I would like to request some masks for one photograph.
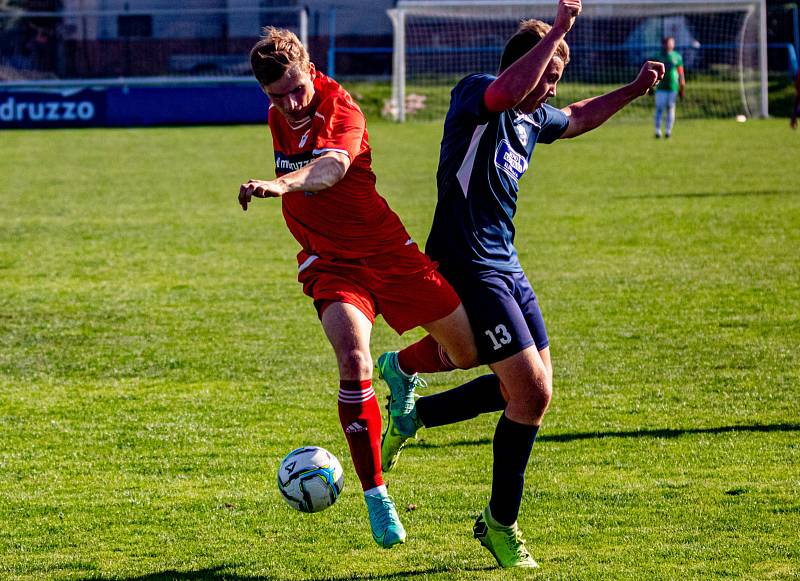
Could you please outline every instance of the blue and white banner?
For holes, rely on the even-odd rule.
[[[81,126],[90,126],[102,123],[106,116],[106,98],[103,92],[90,89],[83,89],[76,91],[0,91],[0,128],[19,128]]]
[[[0,128],[26,128],[177,125],[267,123],[268,100],[254,82],[254,86],[219,85],[172,87],[124,87],[86,88],[74,90],[3,90],[0,85]]]

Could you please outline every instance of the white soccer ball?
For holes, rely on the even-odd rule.
[[[343,489],[344,483],[343,469],[335,456],[321,447],[308,446],[293,450],[281,462],[277,477],[278,488],[282,496],[289,506],[302,512],[312,513],[322,511],[334,503]]]

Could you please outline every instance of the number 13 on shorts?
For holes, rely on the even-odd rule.
[[[485,333],[490,339],[492,341],[493,349],[496,350],[500,349],[503,345],[507,345],[511,342],[512,338],[505,325],[499,324],[492,330],[486,330]]]

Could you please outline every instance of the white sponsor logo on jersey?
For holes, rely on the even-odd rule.
[[[518,182],[521,177],[528,168],[528,162],[526,157],[516,152],[511,146],[507,140],[503,139],[498,145],[495,154],[495,165],[510,177],[514,182]]]

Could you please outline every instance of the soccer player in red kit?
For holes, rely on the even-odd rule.
[[[239,202],[245,212],[254,198],[280,197],[286,224],[302,248],[298,255],[298,281],[313,300],[325,332],[336,354],[340,378],[338,398],[339,417],[364,494],[374,541],[386,548],[405,541],[406,534],[384,484],[381,467],[381,414],[372,385],[373,365],[369,348],[371,328],[378,313],[399,333],[421,325],[434,340],[424,342],[414,354],[421,362],[436,358],[451,367],[469,367],[477,362],[477,352],[467,316],[454,290],[436,270],[436,264],[420,251],[386,201],[377,193],[364,115],[348,93],[333,80],[316,70],[301,42],[289,31],[267,27],[261,40],[250,50],[252,72],[271,101],[268,119],[273,138],[276,180],[250,180],[240,186]]]

